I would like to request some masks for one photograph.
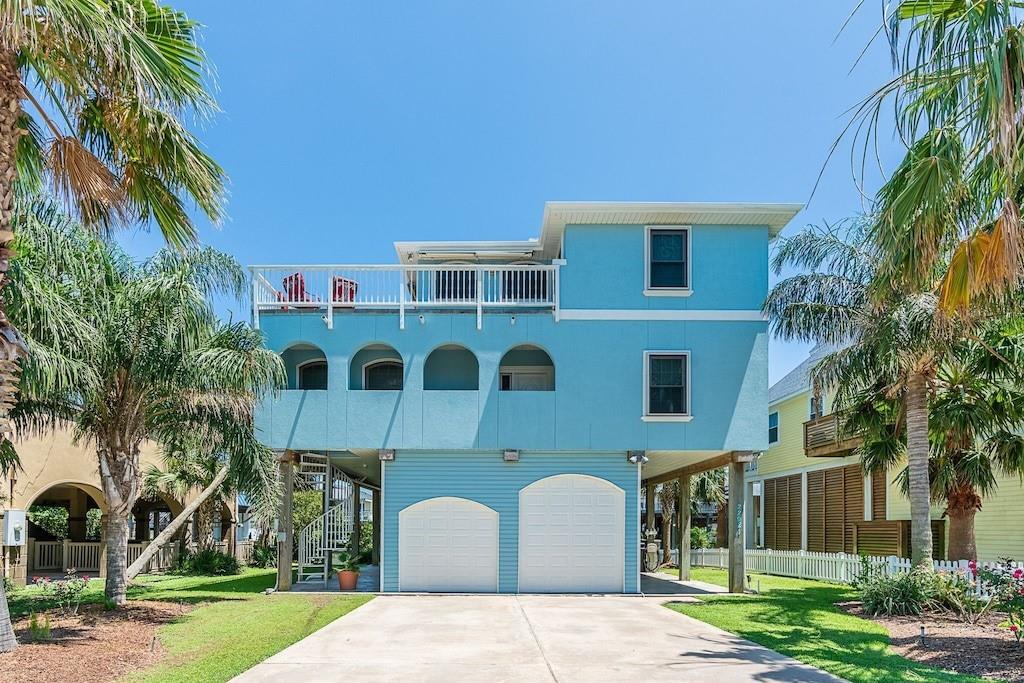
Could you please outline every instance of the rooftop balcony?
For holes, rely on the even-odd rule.
[[[804,448],[806,457],[844,457],[850,454],[851,450],[858,446],[861,440],[859,437],[844,437],[840,432],[838,416],[833,412],[808,421],[804,423]]]
[[[333,328],[333,313],[340,311],[364,310],[397,312],[403,330],[406,312],[428,310],[459,310],[476,312],[478,330],[482,325],[482,314],[489,310],[518,310],[551,311],[557,320],[559,308],[559,290],[558,265],[538,265],[528,264],[494,265],[462,264],[418,265],[376,265],[252,266],[254,324],[258,327],[261,315],[298,310],[318,310],[323,312],[328,328]]]

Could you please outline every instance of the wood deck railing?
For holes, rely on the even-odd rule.
[[[846,437],[841,435],[838,414],[832,413],[804,422],[804,448],[806,457],[840,457],[845,456],[860,443],[859,437]]]

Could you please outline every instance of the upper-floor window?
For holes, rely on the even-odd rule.
[[[812,395],[810,399],[809,412],[809,419],[813,420],[824,415],[825,413],[825,398],[821,395]]]
[[[390,360],[382,360],[368,364],[363,369],[363,386],[365,390],[403,390],[403,366],[401,362]]]
[[[768,417],[768,438],[769,444],[776,444],[779,440],[779,413],[777,412],[771,412]]]
[[[328,387],[328,365],[326,360],[320,359],[314,359],[300,364],[297,369],[297,379],[298,389],[307,390],[326,390]]]
[[[646,232],[645,292],[649,295],[687,295],[690,291],[690,230],[686,227],[647,227]]]
[[[690,418],[689,393],[690,381],[689,352],[645,352],[644,412],[645,419],[658,420],[685,420]]]
[[[509,350],[502,358],[499,364],[499,391],[553,391],[555,387],[555,368],[549,355],[543,350],[537,347],[529,345],[520,345]]]
[[[397,350],[386,344],[377,343],[365,346],[355,353],[350,360],[349,390],[394,391],[402,390],[404,381],[404,363],[402,357]]]

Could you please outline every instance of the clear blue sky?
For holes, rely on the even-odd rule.
[[[609,1],[423,2],[222,2],[170,0],[205,25],[203,42],[215,67],[221,113],[200,134],[231,179],[228,219],[218,230],[200,220],[202,240],[248,263],[393,262],[393,239],[518,239],[536,236],[545,200],[811,201],[786,234],[810,222],[837,219],[860,210],[861,200],[851,176],[850,144],[842,145],[813,198],[811,192],[828,150],[846,122],[845,112],[890,75],[886,46],[876,43],[853,72],[849,70],[879,24],[881,0],[870,1],[835,41],[854,2],[613,2]],[[801,360],[806,347],[772,341],[772,382]],[[122,236],[131,252],[143,256],[160,245],[154,233]],[[233,305],[235,317],[248,317],[244,307]]]

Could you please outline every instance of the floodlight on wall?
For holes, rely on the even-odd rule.
[[[379,449],[378,452],[379,460],[382,462],[389,462],[395,460],[395,449]]]
[[[646,464],[649,460],[644,451],[642,450],[631,450],[627,452],[627,461],[632,464],[639,465]]]
[[[503,462],[518,462],[520,458],[520,451],[516,449],[505,449],[503,452]]]

